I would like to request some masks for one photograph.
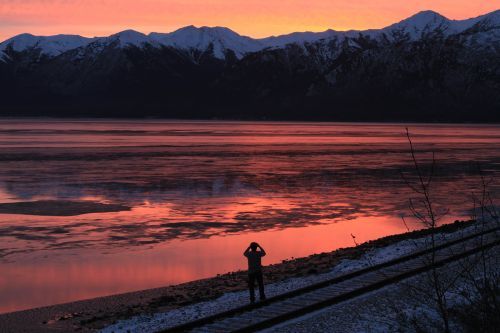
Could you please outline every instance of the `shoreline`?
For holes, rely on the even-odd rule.
[[[246,271],[237,271],[218,275],[207,279],[197,280],[181,284],[79,301],[3,314],[0,314],[0,331],[35,332],[70,331],[91,332],[98,330],[122,320],[142,315],[165,312],[198,303],[214,300],[228,293],[239,292],[246,290]],[[277,283],[290,279],[319,275],[330,271],[343,260],[354,260],[358,259],[371,250],[383,248],[401,241],[420,238],[430,235],[430,230],[423,229],[415,231],[384,237],[351,247],[338,249],[332,252],[321,253],[291,260],[285,260],[280,263],[264,267],[264,278],[266,285]],[[446,234],[461,230],[473,225],[476,221],[457,221],[436,228],[436,232]]]
[[[9,121],[29,121],[52,122],[98,122],[133,122],[140,121],[144,123],[157,123],[158,121],[162,123],[204,123],[208,122],[217,123],[255,123],[288,124],[286,123],[295,124],[329,124],[352,125],[375,124],[384,124],[409,126],[414,125],[448,125],[452,126],[467,125],[481,125],[494,127],[500,125],[500,121],[497,122],[493,121],[488,122],[482,121],[477,122],[473,121],[458,121],[454,122],[446,121],[429,121],[405,120],[363,120],[359,121],[353,120],[316,120],[276,119],[255,119],[223,118],[219,119],[211,118],[174,118],[152,117],[125,117],[121,118],[103,117],[53,116],[55,117],[45,116],[0,116],[0,120]]]

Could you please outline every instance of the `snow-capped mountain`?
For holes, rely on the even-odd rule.
[[[221,27],[202,27],[198,28],[194,26],[188,26],[169,33],[150,33],[149,38],[163,45],[182,49],[204,51],[211,47],[213,48],[213,53],[216,58],[224,59],[227,51],[230,50],[234,51],[237,57],[241,58],[247,53],[259,51],[266,46],[259,41],[246,36],[242,36],[227,28]]]
[[[181,118],[312,119],[323,120],[500,121],[500,63],[500,10],[469,20],[450,20],[435,12],[425,11],[383,29],[343,32],[328,30],[320,33],[306,32],[259,39],[242,36],[226,28],[186,27],[170,33],[152,33],[147,35],[129,29],[107,37],[87,38],[76,36],[37,37],[30,35],[17,36],[0,44],[0,115],[124,116],[152,116]]]
[[[408,34],[413,41],[428,33],[438,30],[446,35],[462,33],[474,27],[478,27],[485,31],[500,27],[500,10],[491,13],[474,18],[463,20],[451,20],[433,11],[422,11],[406,19],[382,29],[374,29],[362,31],[343,31],[327,30],[323,32],[297,32],[289,34],[258,39],[243,36],[227,28],[221,27],[202,27],[188,26],[169,33],[152,33],[148,35],[132,30],[123,31],[108,37],[88,38],[72,35],[60,35],[44,37],[27,34],[22,34],[9,39],[0,44],[0,60],[3,52],[10,46],[15,51],[35,49],[48,56],[56,56],[73,49],[83,47],[93,43],[97,43],[95,49],[99,49],[99,45],[114,45],[118,47],[136,46],[141,47],[148,44],[158,47],[165,46],[190,51],[212,52],[216,59],[224,59],[228,51],[233,51],[238,60],[250,53],[260,51],[266,48],[281,48],[288,44],[296,44],[313,43],[321,40],[353,38],[361,34],[376,38],[382,35],[390,35],[396,32]],[[494,38],[496,34],[489,33],[488,39]]]
[[[467,20],[463,20],[466,22],[470,21],[474,21],[474,24],[480,23],[482,25],[490,29],[496,28],[500,28],[500,10],[497,10],[490,13],[480,16],[479,17]],[[461,21],[454,21],[456,23]]]
[[[388,33],[395,31],[400,31],[407,32],[412,39],[418,39],[424,34],[438,30],[445,35],[457,34],[462,33],[475,26],[480,25],[486,28],[494,28],[500,26],[500,9],[491,13],[477,17],[463,20],[451,20],[436,12],[430,11],[422,11],[402,21],[384,28],[379,31],[375,30],[371,30],[372,34],[377,32]]]
[[[127,48],[133,46],[141,48],[148,44],[158,47],[159,44],[144,34],[134,30],[125,30],[107,37],[94,38],[92,42],[87,44],[83,47],[78,48],[78,59],[90,53],[93,54],[101,52],[105,49],[110,47],[119,48]]]
[[[137,31],[133,30],[126,30],[104,38],[100,38],[96,41],[107,43],[112,43],[116,42],[120,47],[135,46],[142,46],[148,43],[153,43],[153,40],[146,35]]]
[[[348,33],[346,32],[340,32],[330,29],[323,32],[297,32],[289,34],[267,37],[268,38],[259,39],[261,43],[269,47],[283,47],[288,44],[297,43],[301,44],[304,43],[310,43],[318,41],[318,40],[334,38],[335,37],[342,37]]]
[[[438,29],[446,33],[450,32],[449,29],[451,25],[451,21],[446,18],[438,13],[431,11],[422,11],[408,18],[381,30],[385,33],[396,31],[402,31],[408,33],[412,39],[416,39],[420,37],[427,32],[434,31]]]
[[[29,49],[40,49],[45,54],[51,56],[56,56],[67,51],[84,46],[95,40],[95,38],[87,38],[76,35],[70,35],[40,36],[36,36],[29,34],[20,34],[5,41],[0,44],[0,52],[3,52],[6,48],[10,46],[16,51],[23,51]]]

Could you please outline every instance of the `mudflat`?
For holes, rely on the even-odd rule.
[[[75,216],[84,214],[112,212],[126,211],[130,211],[132,207],[116,204],[109,204],[90,201],[75,201],[53,200],[40,200],[38,201],[32,201],[9,203],[0,203],[0,214],[19,214],[26,215],[49,216]]]

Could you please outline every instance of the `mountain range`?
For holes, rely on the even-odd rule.
[[[243,36],[225,27],[185,27],[170,33],[151,33],[147,35],[133,30],[126,30],[110,36],[89,38],[75,35],[37,36],[22,34],[0,43],[0,96],[2,100],[1,116],[78,116],[208,118],[339,120],[500,121],[500,10],[466,20],[451,20],[435,12],[424,11],[382,29],[341,31],[303,32],[257,39]]]

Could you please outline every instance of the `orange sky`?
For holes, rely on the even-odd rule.
[[[339,30],[377,28],[383,27],[407,17],[421,10],[430,9],[441,13],[449,18],[460,19],[477,16],[500,8],[500,0],[264,0],[30,0],[0,0],[0,40],[25,32],[43,35],[62,33],[80,34],[87,36],[102,36],[130,28],[147,33],[152,31],[167,32],[186,25],[226,26],[242,34],[257,37],[261,37],[298,31],[322,31],[330,28]]]

